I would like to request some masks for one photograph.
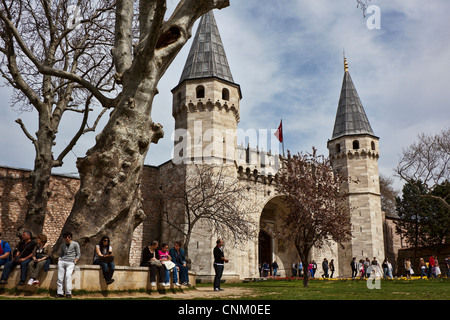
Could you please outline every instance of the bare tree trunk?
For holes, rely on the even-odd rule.
[[[153,123],[150,116],[150,106],[154,96],[154,87],[148,87],[149,100],[139,99],[139,93],[134,97],[130,94],[124,94],[111,116],[105,128],[97,137],[96,145],[88,151],[86,157],[78,159],[77,166],[80,174],[81,186],[75,197],[75,203],[62,231],[71,231],[81,247],[82,255],[81,261],[88,262],[92,259],[91,252],[102,236],[108,235],[114,248],[115,258],[116,263],[120,265],[129,265],[129,254],[133,231],[144,219],[145,215],[141,207],[142,202],[140,189],[142,170],[145,158],[151,142],[157,142],[162,136],[161,127]],[[60,238],[57,247],[62,242]]]
[[[41,156],[36,157],[34,168],[30,175],[31,181],[30,190],[27,195],[28,206],[24,223],[20,228],[31,231],[35,235],[39,234],[43,232],[44,223],[47,210],[47,206],[48,200],[51,196],[50,185],[51,174],[53,166],[53,159],[47,157],[51,155],[52,141],[49,139],[44,142],[41,139],[38,146],[39,150],[42,150]],[[50,149],[50,152],[43,151]]]
[[[295,246],[297,250],[297,252],[302,260],[303,268],[303,287],[307,288],[308,286],[309,288],[309,276],[308,267],[309,263],[308,262],[309,252],[310,250],[306,248],[302,248],[302,246],[297,243],[295,243]]]

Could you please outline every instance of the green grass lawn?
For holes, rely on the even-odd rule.
[[[450,279],[425,279],[405,280],[401,279],[387,280],[380,280],[379,289],[375,288],[369,290],[366,280],[318,280],[311,280],[308,288],[304,288],[301,280],[267,280],[258,282],[227,284],[221,286],[225,289],[232,286],[253,289],[253,294],[239,298],[241,299],[252,300],[450,300]]]
[[[225,295],[221,294],[205,297],[199,296],[192,299],[199,300],[243,300],[264,301],[327,300],[363,300],[367,301],[374,300],[390,300],[394,301],[405,300],[418,300],[425,301],[450,300],[450,279],[443,278],[437,279],[416,279],[410,280],[403,279],[379,280],[379,288],[373,286],[373,282],[369,283],[365,280],[356,279],[338,280],[311,279],[307,288],[303,287],[302,279],[286,279],[276,280],[270,279],[257,282],[239,283],[225,283],[220,286],[229,292],[234,288],[240,288],[246,290],[239,290],[239,294]],[[143,294],[142,296],[124,298],[132,300],[179,300],[180,296],[176,294],[169,294],[163,297]],[[41,296],[17,296],[13,291],[4,296],[0,295],[0,300],[25,299],[55,299],[47,296],[48,292],[43,292]],[[120,296],[100,297],[83,296],[83,291],[77,292],[74,297],[83,299],[124,300]],[[212,288],[212,283],[196,284],[196,288]],[[369,288],[371,283],[373,289]],[[196,290],[194,287],[189,290]]]

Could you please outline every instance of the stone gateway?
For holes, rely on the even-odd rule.
[[[229,281],[260,276],[260,265],[277,261],[280,276],[292,276],[292,265],[300,260],[293,245],[279,241],[264,231],[266,226],[274,230],[280,225],[279,214],[289,209],[275,189],[279,155],[254,148],[237,145],[236,135],[240,114],[241,87],[234,81],[212,10],[202,17],[178,85],[173,90],[173,116],[175,120],[175,134],[174,159],[159,167],[161,188],[165,188],[171,170],[183,170],[185,180],[177,183],[184,184],[188,178],[189,167],[196,164],[207,165],[220,163],[227,167],[228,175],[226,179],[230,183],[243,186],[247,193],[246,202],[251,219],[257,224],[255,237],[242,246],[235,245],[232,239],[227,239],[228,234],[218,234],[206,223],[197,225],[190,240],[189,255],[192,262],[191,268],[200,280],[211,281],[214,276],[212,250],[218,237],[223,237],[226,243],[225,250],[229,263],[225,265],[223,277]],[[314,249],[310,259],[319,262],[325,258],[334,260],[336,269],[335,276],[351,275],[349,263],[353,257],[384,260],[384,245],[378,171],[378,138],[374,135],[345,62],[344,76],[332,138],[327,142],[333,169],[350,176],[359,183],[349,183],[345,187],[348,194],[348,206],[352,208],[351,215],[353,238],[343,249],[336,244],[320,250]],[[161,235],[164,241],[174,241],[177,235],[165,229]],[[179,208],[178,216],[186,215],[184,208]],[[166,204],[172,210],[176,210],[176,205]]]

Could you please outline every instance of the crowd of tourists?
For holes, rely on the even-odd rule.
[[[358,278],[362,279],[369,278],[371,274],[380,277],[393,279],[394,275],[393,267],[388,258],[385,258],[381,265],[375,256],[372,260],[368,258],[358,260],[354,257],[350,263],[352,279]],[[333,278],[335,270],[334,259],[329,260],[325,257],[321,264],[322,272],[319,276],[318,266],[314,259],[305,266],[300,259],[292,264],[291,273],[291,277],[302,277],[306,274],[312,278],[318,277],[327,278]],[[438,259],[436,255],[431,255],[427,261],[420,257],[418,268],[420,272],[420,277],[435,278],[439,277],[442,273],[440,268]],[[279,276],[278,271],[279,267],[276,261],[272,263],[265,262],[259,265],[259,273],[261,277]],[[411,278],[411,276],[415,274],[412,262],[408,257],[404,261],[404,267],[407,278]],[[447,277],[450,278],[450,254],[445,259],[445,264],[447,271]]]
[[[315,260],[311,260],[305,267],[301,259],[298,260],[292,263],[291,272],[291,277],[302,277],[306,274],[311,278],[318,277],[318,268],[317,264]],[[278,272],[279,266],[276,261],[270,264],[266,262],[259,265],[259,272],[261,277],[277,276],[281,275]],[[329,262],[325,257],[322,263],[322,268],[323,272],[320,276],[324,278],[333,278],[335,270],[334,261],[332,258]]]
[[[23,286],[28,276],[28,285],[38,285],[41,273],[49,270],[50,266],[54,257],[51,246],[47,243],[47,237],[44,233],[34,237],[30,231],[23,231],[19,236],[20,240],[13,251],[8,242],[0,240],[0,266],[5,265],[0,279],[0,285],[6,285],[10,274],[16,266],[20,265],[20,279],[17,286]],[[170,250],[168,244],[163,243],[160,247],[158,241],[154,241],[143,250],[141,266],[148,266],[150,271],[150,278],[151,286],[156,286],[156,277],[158,273],[160,285],[166,287],[170,285],[170,273],[173,272],[173,283],[177,286],[190,286],[188,272],[184,250],[181,247],[181,242],[176,242]],[[80,245],[72,239],[72,233],[68,232],[63,234],[64,242],[56,254],[58,262],[57,293],[56,297],[71,297],[72,289],[72,275],[76,264],[81,256]],[[113,276],[115,269],[113,250],[108,236],[103,236],[98,244],[93,249],[93,265],[100,265],[107,286],[114,282]],[[178,281],[178,272],[180,277],[181,285]]]
[[[420,278],[426,277],[429,278],[438,278],[441,274],[439,263],[437,256],[431,255],[427,261],[424,260],[424,258],[420,258],[418,267],[420,271]],[[374,258],[371,263],[367,257],[365,260],[361,259],[357,263],[354,257],[351,263],[352,273],[352,278],[358,277],[362,278],[366,278],[370,276],[368,269],[371,265],[378,265],[378,261]],[[381,265],[382,278],[393,279],[394,275],[393,267],[391,263],[388,258],[385,258]],[[404,262],[404,266],[405,274],[406,278],[411,278],[415,273],[413,264],[410,258],[405,258],[403,264]],[[450,277],[450,254],[445,258],[445,262],[447,271],[447,277]]]

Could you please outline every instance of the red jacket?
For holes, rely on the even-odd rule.
[[[433,257],[431,255],[429,259],[429,263],[431,266],[435,266],[435,261]]]

